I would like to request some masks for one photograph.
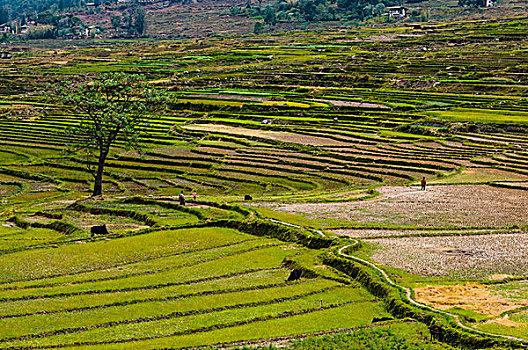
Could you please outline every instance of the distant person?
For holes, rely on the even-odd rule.
[[[426,190],[426,179],[424,176],[421,181],[421,190]]]
[[[194,192],[192,193],[194,201],[196,201],[197,197],[197,195],[196,191],[192,191]]]
[[[178,197],[179,201],[179,204],[183,206],[185,206],[185,197],[183,193],[183,192],[182,190]]]

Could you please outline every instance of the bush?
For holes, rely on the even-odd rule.
[[[37,26],[29,28],[25,35],[26,39],[48,39],[55,38],[56,36],[56,28],[50,25],[43,25],[41,26]]]
[[[242,221],[232,220],[220,220],[210,223],[210,226],[215,226],[231,228],[238,230],[242,232],[258,236],[264,236],[278,239],[282,241],[291,242],[296,242],[308,248],[315,249],[327,248],[336,243],[335,239],[310,234],[303,230],[295,228],[286,227],[282,225],[259,219],[253,219],[251,220]]]

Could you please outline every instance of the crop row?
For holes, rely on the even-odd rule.
[[[252,249],[259,246],[265,246],[264,242],[250,238],[230,241],[227,243],[184,250],[158,256],[146,257],[140,261],[134,261],[121,264],[115,267],[102,270],[94,270],[86,272],[69,273],[54,277],[33,279],[17,282],[11,282],[2,284],[1,291],[39,288],[45,288],[64,285],[65,283],[80,284],[87,282],[93,282],[118,279],[124,277],[130,277],[136,274],[148,274],[163,270],[168,270],[167,264],[184,262],[191,258],[193,254],[203,255],[203,259],[207,259],[216,254],[222,255],[232,251],[237,251],[247,249]]]
[[[171,318],[139,323],[129,323],[103,328],[87,329],[79,333],[52,335],[43,339],[38,340],[39,347],[46,344],[50,346],[75,345],[91,345],[121,343],[131,343],[139,341],[200,333],[212,330],[225,328],[267,320],[287,317],[330,309],[346,305],[357,304],[373,303],[372,301],[358,300],[351,301],[349,291],[345,289],[336,289],[314,294],[312,293],[295,298],[287,299],[278,298],[269,302],[258,304],[247,303],[241,307],[227,308],[222,307],[203,313],[175,314]],[[9,346],[29,345],[31,343],[23,342],[10,342]],[[324,306],[317,305],[317,301],[322,298],[325,302]],[[129,333],[136,333],[134,337],[130,338]]]
[[[142,234],[124,238],[117,237],[108,241],[104,240],[94,242],[88,245],[81,245],[75,244],[62,246],[53,250],[35,250],[7,255],[0,257],[2,262],[0,270],[1,283],[9,282],[40,279],[67,275],[71,275],[114,267],[159,257],[167,256],[203,248],[212,247],[235,241],[245,240],[252,237],[234,230],[226,229],[200,227],[194,228],[179,229],[169,228],[162,230],[149,231],[148,235]],[[26,266],[25,262],[30,256],[33,266]],[[66,256],[72,257],[66,260]],[[48,261],[54,262],[50,265]]]
[[[288,253],[279,248],[267,246],[261,246],[214,258],[197,259],[194,263],[181,263],[172,269],[163,269],[151,271],[139,275],[129,274],[113,279],[105,279],[75,284],[70,286],[61,285],[53,287],[44,287],[36,289],[10,290],[2,291],[0,297],[2,301],[9,301],[51,298],[63,296],[85,295],[120,292],[139,290],[148,290],[186,284],[191,284],[212,279],[223,278],[257,269],[278,267]],[[266,254],[266,258],[259,259],[257,258]],[[233,264],[233,266],[228,265],[224,264]]]
[[[226,310],[275,304],[291,300],[296,300],[312,295],[326,292],[337,284],[331,282],[316,280],[308,283],[278,286],[271,288],[239,291],[221,295],[215,294],[196,296],[186,296],[182,298],[166,299],[159,302],[149,301],[119,306],[112,306],[102,309],[83,310],[80,318],[78,312],[24,316],[2,320],[4,337],[0,342],[46,337],[52,335],[75,333],[101,328],[106,328],[129,324],[148,323],[162,320],[216,312]],[[32,333],[29,329],[40,329],[40,333]],[[105,323],[99,323],[100,318],[105,319]],[[27,327],[19,327],[22,323]]]
[[[271,268],[258,270],[226,277],[213,279],[195,284],[189,284],[173,286],[149,290],[148,295],[143,291],[133,291],[86,295],[75,295],[57,298],[27,300],[10,302],[6,308],[0,318],[14,318],[24,316],[72,312],[122,306],[147,302],[160,302],[166,300],[174,300],[191,297],[239,292],[250,290],[259,290],[284,286],[284,277],[288,271],[282,268]]]

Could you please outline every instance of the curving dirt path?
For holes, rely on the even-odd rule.
[[[511,336],[504,335],[487,332],[468,326],[461,322],[460,318],[458,315],[450,313],[416,301],[412,296],[412,289],[398,284],[393,281],[385,271],[374,264],[368,261],[355,256],[350,255],[342,252],[346,249],[359,243],[357,240],[354,244],[346,245],[340,248],[337,252],[342,256],[348,258],[370,267],[380,272],[387,283],[401,290],[405,291],[407,301],[416,306],[427,309],[433,312],[449,316],[453,318],[458,326],[466,330],[477,333],[482,335],[502,338],[517,341],[522,343],[528,345],[528,340]]]
[[[419,302],[412,297],[412,289],[398,284],[393,281],[387,273],[387,272],[373,263],[355,256],[344,253],[343,251],[350,247],[356,246],[360,242],[355,239],[351,239],[354,243],[343,246],[338,250],[338,254],[346,258],[351,259],[364,265],[366,265],[374,269],[380,273],[385,281],[390,285],[404,291],[407,301],[415,306],[429,310],[436,313],[445,315],[453,318],[458,326],[471,332],[487,336],[495,337],[517,341],[528,346],[528,340],[511,336],[486,332],[476,328],[465,325],[460,319],[458,315],[447,312]],[[307,228],[273,219],[270,219],[271,221],[288,226],[309,230]],[[323,236],[325,236],[323,232],[318,230],[311,230]]]

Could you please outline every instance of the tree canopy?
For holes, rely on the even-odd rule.
[[[84,153],[86,163],[95,180],[93,196],[102,194],[102,179],[105,163],[112,146],[118,141],[120,145],[127,149],[134,149],[141,153],[140,137],[145,134],[149,121],[156,117],[154,113],[164,107],[167,100],[167,95],[160,91],[153,89],[141,76],[122,73],[107,73],[80,82],[72,81],[61,82],[56,89],[57,95],[70,111],[77,113],[80,119],[78,124],[67,129],[67,133],[72,141],[69,146],[70,150]]]

